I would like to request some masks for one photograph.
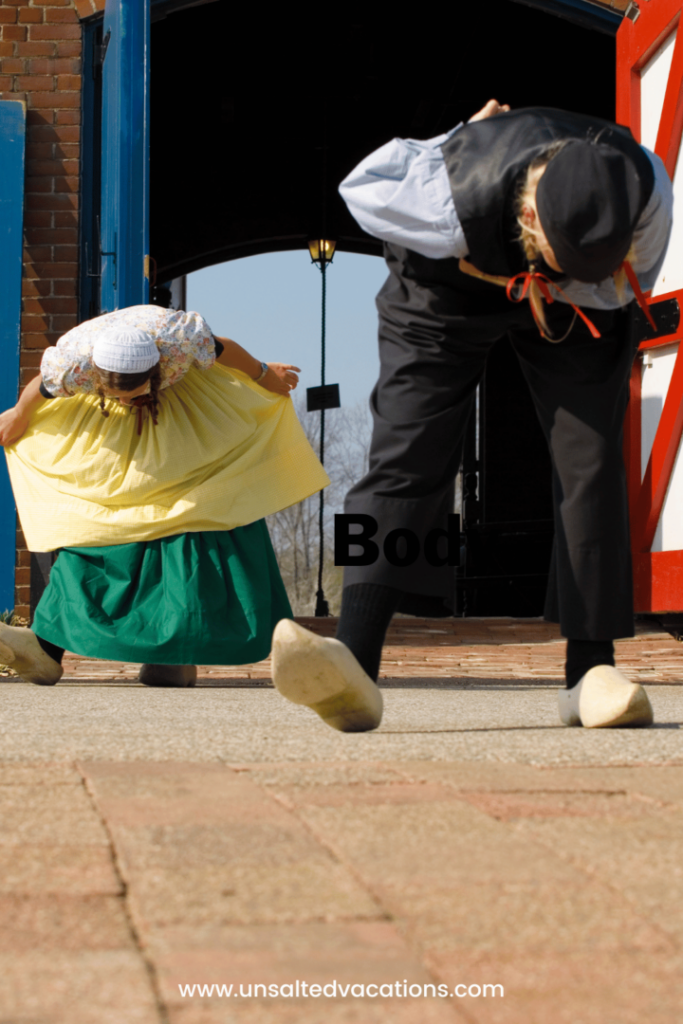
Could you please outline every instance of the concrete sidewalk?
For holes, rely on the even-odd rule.
[[[285,704],[268,683],[265,665],[202,672],[197,690],[156,691],[135,684],[136,667],[68,658],[65,679],[54,689],[4,679],[0,771],[0,898],[5,926],[0,932],[0,1023],[11,1024],[495,1024],[678,1024],[683,1018],[683,687],[683,648],[664,634],[646,631],[619,645],[619,663],[632,678],[648,679],[657,725],[646,730],[569,730],[558,725],[556,703],[564,649],[552,627],[534,620],[404,620],[395,621],[383,666],[386,715],[380,731],[355,737],[336,734],[305,709]],[[224,993],[182,995],[181,986],[225,984]],[[301,983],[326,987],[326,994],[303,995]],[[282,986],[275,996],[255,986]]]

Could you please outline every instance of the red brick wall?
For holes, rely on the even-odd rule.
[[[26,188],[24,222],[25,238],[21,336],[21,382],[23,386],[36,374],[43,349],[77,323],[79,181],[81,116],[81,20],[104,8],[104,0],[0,0],[0,99],[24,99],[27,105]],[[30,615],[30,557],[19,531],[17,552],[16,613]]]

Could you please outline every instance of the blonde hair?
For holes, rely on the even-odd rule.
[[[629,284],[623,264],[613,274],[613,276],[617,298],[622,306],[628,303],[627,290]],[[633,241],[624,260],[632,264],[636,256],[636,250]]]
[[[536,222],[540,224],[536,208],[536,191],[538,183],[550,160],[565,147],[567,140],[561,140],[554,143],[530,163],[516,198],[516,217],[520,230],[519,237],[529,266],[533,271],[542,258],[539,242],[541,238],[547,241],[545,234],[539,227],[531,227],[524,219],[523,210],[524,206],[530,207],[536,214]],[[558,341],[550,335],[546,319],[542,293],[536,280],[532,279],[529,286],[528,298],[536,319],[542,330],[543,335],[547,340]]]

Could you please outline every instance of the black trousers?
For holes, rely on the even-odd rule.
[[[374,424],[368,474],[346,495],[345,512],[371,514],[378,522],[379,559],[370,566],[347,566],[343,584],[376,583],[399,589],[404,594],[398,609],[414,614],[438,614],[453,606],[453,568],[431,566],[421,555],[411,567],[391,566],[381,551],[383,538],[393,529],[407,527],[419,535],[422,551],[426,534],[434,527],[445,527],[452,500],[453,483],[461,461],[464,433],[490,348],[497,339],[508,333],[527,381],[552,458],[555,541],[545,618],[560,623],[564,637],[601,641],[633,635],[633,602],[626,481],[622,453],[622,433],[633,354],[625,311],[585,310],[602,335],[595,340],[578,317],[564,341],[553,345],[538,334],[527,300],[515,305],[507,299],[504,289],[462,274],[455,259],[433,260],[389,244],[384,248],[390,273],[377,298],[381,371],[370,400]],[[562,337],[572,324],[573,311],[566,303],[545,306],[553,336]]]

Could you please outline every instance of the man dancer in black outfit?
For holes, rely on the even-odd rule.
[[[369,473],[348,494],[345,512],[370,514],[378,523],[379,558],[371,565],[347,567],[337,640],[324,640],[284,619],[274,633],[273,680],[283,696],[311,707],[329,724],[346,732],[376,728],[383,706],[376,682],[386,628],[396,610],[423,616],[453,610],[453,570],[432,565],[422,555],[408,568],[389,564],[382,552],[383,537],[396,528],[412,529],[421,543],[433,528],[445,528],[453,481],[460,465],[463,436],[490,347],[508,333],[527,380],[552,457],[555,543],[545,617],[560,624],[567,643],[566,688],[558,694],[562,723],[595,727],[651,724],[652,711],[643,687],[629,682],[614,665],[613,639],[634,634],[627,496],[621,446],[630,371],[634,355],[624,307],[654,283],[662,266],[671,226],[672,189],[662,162],[634,141],[628,130],[598,119],[544,108],[511,111],[492,100],[466,125],[427,143],[396,139],[370,156],[342,183],[341,192],[362,227],[384,240],[389,276],[378,297],[381,371],[371,399],[374,424]]]

